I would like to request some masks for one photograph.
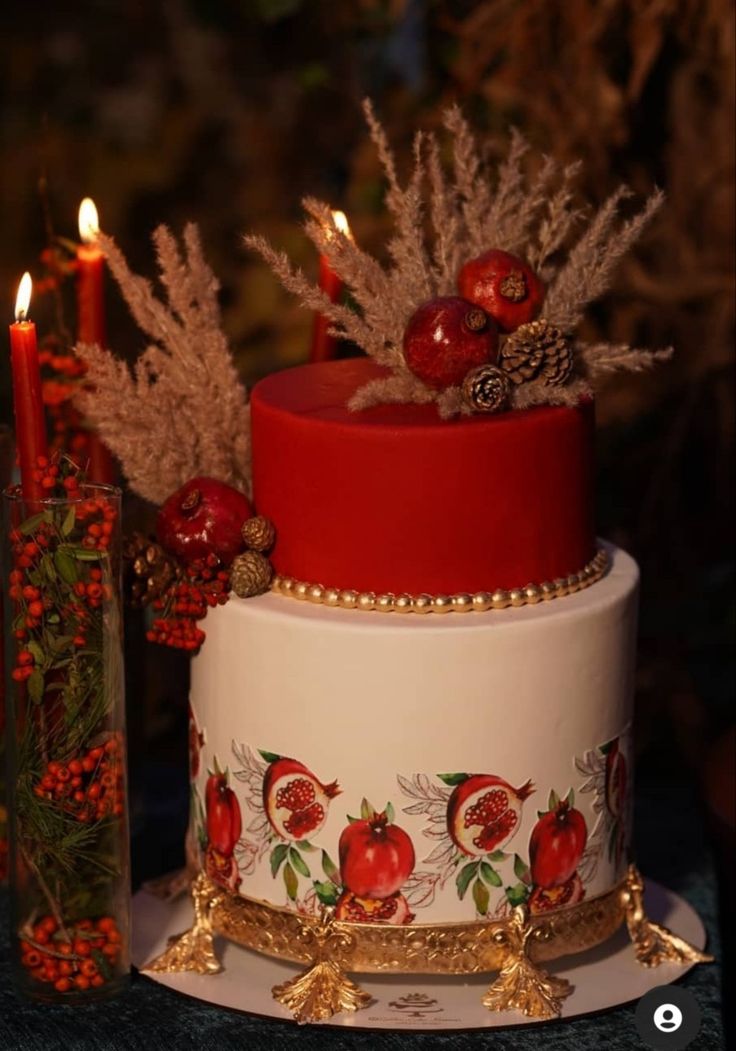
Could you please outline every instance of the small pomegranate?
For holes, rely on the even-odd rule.
[[[492,249],[469,261],[461,268],[458,279],[458,288],[461,296],[485,310],[496,323],[502,332],[511,332],[535,318],[541,309],[545,294],[545,287],[541,280],[523,260],[512,254],[501,250]]]
[[[401,828],[391,822],[389,809],[378,813],[364,802],[362,812],[371,815],[353,821],[343,830],[339,842],[340,871],[343,885],[357,897],[382,900],[396,894],[412,873],[415,863],[415,852],[409,835]]]
[[[572,791],[565,799],[559,800],[555,793],[551,794],[549,811],[541,814],[531,834],[529,845],[530,867],[533,884],[546,889],[562,886],[571,878],[577,868],[584,851],[587,839],[587,830],[584,816],[573,807]]]
[[[280,757],[270,764],[266,772],[263,784],[263,798],[265,811],[272,828],[284,840],[297,841],[305,839],[319,831],[326,821],[330,801],[341,792],[336,780],[325,785],[303,764],[290,758]]]
[[[164,548],[187,565],[198,559],[204,559],[214,554],[224,566],[228,566],[243,546],[241,530],[243,523],[252,516],[252,507],[243,493],[224,483],[211,478],[199,477],[189,481],[166,500],[160,509],[157,517],[156,530],[159,541]]]
[[[384,923],[394,925],[400,925],[412,922],[414,915],[410,910],[407,900],[401,893],[395,893],[383,899],[371,899],[358,897],[347,890],[340,895],[335,908],[335,919],[359,923]]]
[[[242,823],[240,807],[235,793],[228,786],[227,774],[216,770],[208,779],[205,786],[206,828],[208,844],[225,858],[230,858],[241,835]]]
[[[234,856],[226,856],[220,853],[212,846],[208,846],[205,853],[205,872],[216,883],[236,893],[242,881],[238,871],[237,861]]]
[[[466,855],[479,857],[501,848],[511,839],[518,829],[523,802],[533,793],[534,787],[530,780],[516,789],[496,775],[475,774],[468,777],[455,787],[449,800],[447,815],[448,831],[455,845]]]
[[[549,888],[535,887],[528,899],[528,908],[533,915],[576,904],[584,898],[585,892],[580,876],[575,872],[566,882],[559,886]]]
[[[440,297],[425,303],[419,307],[409,320],[404,336],[404,355],[408,368],[425,384],[436,390],[460,384],[471,369],[480,365],[495,361],[498,355],[498,334],[496,326],[483,310],[459,297]]]
[[[605,795],[607,808],[613,817],[622,817],[625,808],[627,788],[627,767],[626,760],[619,747],[619,741],[617,737],[612,743],[606,755],[605,774]]]

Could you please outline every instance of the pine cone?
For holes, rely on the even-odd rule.
[[[162,595],[180,574],[180,569],[175,559],[170,555],[155,541],[136,531],[125,541],[123,550],[125,590],[128,601],[135,607],[144,607]]]
[[[499,363],[511,382],[517,385],[538,377],[548,385],[560,385],[565,383],[572,372],[574,359],[572,347],[561,331],[543,319],[522,325],[507,337],[501,349]]]
[[[273,546],[276,536],[275,529],[271,521],[263,516],[255,516],[245,521],[242,527],[243,540],[248,548],[257,552],[266,552]]]
[[[261,553],[254,551],[247,551],[235,557],[231,567],[231,586],[236,595],[242,598],[249,598],[263,593],[268,590],[273,573],[269,560]]]
[[[469,371],[464,380],[462,389],[464,400],[474,411],[488,413],[499,412],[505,405],[508,398],[509,389],[508,378],[502,370],[494,365],[486,364],[477,367]]]

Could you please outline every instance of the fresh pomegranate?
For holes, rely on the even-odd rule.
[[[409,835],[398,826],[390,822],[387,814],[385,810],[370,817],[352,821],[342,832],[339,842],[340,869],[343,885],[357,897],[383,900],[396,893],[412,873],[415,863],[415,852]]]
[[[239,875],[237,862],[234,856],[226,856],[221,854],[213,846],[208,846],[205,853],[205,872],[217,884],[235,892],[242,881]]]
[[[434,389],[441,389],[461,383],[469,371],[476,366],[495,361],[498,355],[498,334],[496,326],[483,310],[459,297],[440,297],[422,304],[411,317],[405,330],[403,348],[407,367],[423,382]]]
[[[619,740],[615,739],[606,755],[605,776],[605,792],[606,804],[610,813],[615,817],[621,817],[625,808],[627,787],[627,767],[626,760],[619,747]]]
[[[559,886],[549,888],[535,887],[528,899],[529,910],[533,915],[575,904],[581,901],[585,895],[585,891],[579,875],[575,872],[566,882]]]
[[[499,777],[492,775],[477,774],[470,776],[455,787],[448,802],[447,821],[449,834],[456,845],[462,852],[470,856],[480,857],[500,848],[508,842],[518,830],[523,803],[535,789],[531,781],[516,789]]]
[[[340,895],[335,908],[335,919],[360,923],[385,923],[395,925],[400,925],[412,922],[414,915],[410,910],[406,899],[401,893],[395,893],[384,899],[371,899],[358,897],[347,890]]]
[[[571,796],[562,800],[555,799],[549,811],[541,815],[532,831],[529,844],[530,867],[533,884],[546,889],[563,886],[570,879],[577,869],[587,841],[587,830],[584,816],[573,807]]]
[[[228,787],[227,774],[217,771],[209,776],[205,788],[206,820],[207,837],[209,845],[225,858],[231,857],[241,834],[242,824],[240,807],[235,793]]]
[[[169,497],[159,510],[156,526],[157,537],[162,546],[186,564],[215,555],[224,566],[228,566],[243,546],[241,527],[252,515],[252,507],[243,493],[224,483],[211,478],[199,477],[191,480]]]
[[[303,764],[293,759],[282,757],[271,763],[266,772],[263,785],[263,797],[265,812],[274,831],[283,839],[297,841],[305,839],[319,831],[326,821],[330,801],[341,792],[336,781],[325,785]]]
[[[200,767],[200,753],[204,743],[204,735],[198,728],[196,718],[190,703],[188,708],[189,718],[189,755],[190,779],[193,780],[198,776]]]
[[[492,249],[469,261],[461,268],[458,279],[458,288],[461,296],[485,310],[503,332],[511,332],[537,317],[544,299],[545,286],[536,274],[523,260],[508,252]]]

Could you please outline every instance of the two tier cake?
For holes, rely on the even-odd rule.
[[[453,180],[444,176],[435,139],[417,137],[414,175],[403,189],[382,131],[368,106],[368,122],[384,163],[397,230],[386,268],[366,254],[320,202],[307,201],[307,229],[327,261],[350,285],[355,308],[333,302],[260,238],[250,238],[284,283],[368,355],[293,368],[260,381],[249,400],[251,447],[244,448],[229,385],[223,452],[209,434],[159,515],[159,546],[132,564],[153,589],[151,639],[194,650],[191,691],[193,928],[151,967],[216,971],[213,931],[256,950],[308,965],[308,971],[272,991],[300,1020],[318,1020],[366,1005],[365,995],[347,972],[499,973],[483,999],[489,1008],[554,1018],[570,987],[543,971],[542,962],[604,943],[626,919],[641,963],[702,958],[694,949],[645,918],[639,876],[631,866],[632,712],[638,570],[628,554],[596,538],[593,499],[594,381],[602,371],[644,368],[665,355],[575,340],[574,330],[586,303],[601,293],[617,260],[661,202],[656,193],[639,214],[617,225],[618,190],[570,243],[579,212],[572,206],[571,171],[545,161],[527,184],[518,137],[496,179],[486,177],[470,131],[457,110],[447,113],[456,159]],[[216,316],[197,241],[189,231],[190,294],[170,299],[185,328]],[[115,374],[103,351],[86,350],[98,390]],[[156,580],[150,572],[164,548],[185,565]],[[114,244],[105,242],[114,274],[140,296]],[[427,242],[421,192],[426,175],[433,237]],[[170,235],[159,232],[159,254],[166,263]],[[115,448],[115,433],[98,419],[103,435]],[[193,626],[211,606],[205,632]],[[188,271],[172,268],[167,285]],[[151,480],[142,495],[159,495]]]

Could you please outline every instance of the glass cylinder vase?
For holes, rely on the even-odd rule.
[[[129,920],[130,900],[121,598],[120,491],[112,486],[71,484],[64,497],[27,501],[17,486],[3,492],[8,792],[10,823],[9,874],[14,975],[19,991],[35,999],[64,1003],[85,1002],[114,995],[127,983],[129,972]]]

